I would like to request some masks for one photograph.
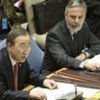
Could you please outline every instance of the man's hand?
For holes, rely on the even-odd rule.
[[[33,89],[30,91],[29,97],[33,100],[35,99],[38,100],[47,100],[47,97],[46,96],[43,92]],[[57,84],[54,80],[46,79],[43,81],[43,85],[46,87],[50,89],[56,89],[57,88]]]
[[[58,87],[56,82],[54,80],[46,79],[43,81],[43,85],[48,88],[51,89],[56,89]]]
[[[86,55],[83,53],[82,53],[76,57],[74,58],[79,60],[81,61],[84,61],[86,59]]]
[[[32,89],[29,94],[29,97],[33,100],[47,100],[47,99],[46,95],[42,92],[38,90]]]
[[[100,64],[93,62],[88,62],[88,61],[87,59],[84,63],[84,68],[85,68],[90,71],[100,71]]]

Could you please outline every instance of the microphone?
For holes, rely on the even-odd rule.
[[[77,91],[77,84],[74,84],[75,90],[75,91],[67,93],[68,94],[64,94],[55,100],[83,100],[83,92],[79,91]]]
[[[60,95],[60,96],[55,99],[57,100],[83,100],[83,92],[79,91],[77,91],[77,84],[70,79],[69,80],[67,76],[67,81],[67,82],[73,84],[75,89],[75,90],[66,94]],[[60,74],[62,72],[54,72],[54,74],[62,78],[62,79],[58,79],[57,77],[56,81],[63,82],[67,83],[66,82],[66,80],[63,79],[66,78],[66,76],[64,76]],[[55,79],[55,78],[54,77],[54,79]]]

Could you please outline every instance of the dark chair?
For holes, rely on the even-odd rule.
[[[33,38],[31,38],[31,41],[32,45],[31,50],[27,59],[27,60],[29,64],[31,69],[34,69],[39,73],[41,69],[43,59],[44,55],[44,53],[39,47]],[[0,49],[4,48],[5,46],[6,48],[6,39],[5,39],[1,41],[0,44]]]

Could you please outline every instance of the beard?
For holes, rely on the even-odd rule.
[[[67,23],[66,22],[68,29],[69,27],[69,31],[70,29],[73,33],[77,33],[80,29],[81,31],[82,26],[80,25],[75,26],[71,26]]]

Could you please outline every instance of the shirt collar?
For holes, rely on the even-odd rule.
[[[11,57],[10,53],[9,56],[13,67],[17,62]]]

